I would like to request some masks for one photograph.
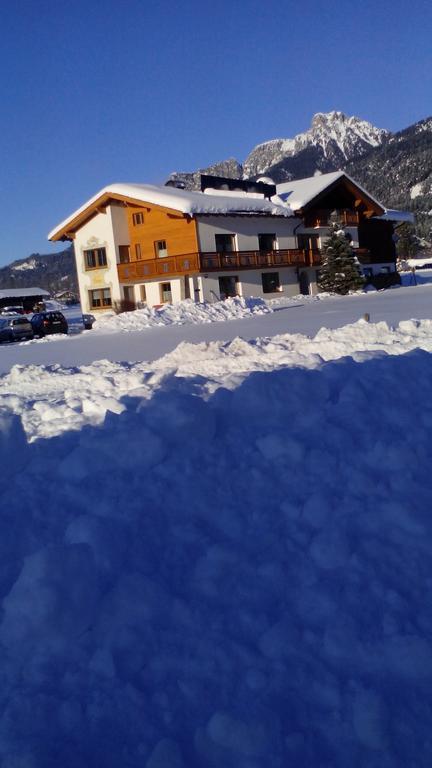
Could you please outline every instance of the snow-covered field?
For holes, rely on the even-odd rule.
[[[2,768],[106,767],[167,768],[429,768],[431,761],[432,609],[431,431],[432,421],[432,287],[427,285],[358,297],[273,305],[273,312],[236,320],[130,331],[104,328],[64,339],[3,347],[0,352],[33,355],[0,377],[1,537],[0,614],[0,764]],[[319,329],[333,318],[336,328],[306,334],[287,332],[287,318],[308,310]],[[135,357],[141,362],[115,362],[115,350],[139,349],[137,338],[148,339],[153,355]],[[36,365],[40,348],[77,356],[73,364]],[[185,341],[162,357],[155,355],[162,332]],[[210,335],[198,344],[190,343],[191,328]],[[230,325],[246,328],[243,338],[230,338]],[[111,359],[98,360],[97,353],[112,342]],[[79,361],[85,342],[93,357],[83,366]],[[344,314],[354,313],[355,322],[338,328]],[[367,310],[377,324],[357,319]]]
[[[183,341],[194,343],[217,341],[231,341],[240,336],[247,341],[260,337],[288,333],[300,333],[314,337],[321,327],[335,328],[354,323],[368,313],[373,324],[385,320],[391,327],[406,319],[431,317],[432,299],[432,282],[426,282],[420,285],[379,292],[338,297],[299,297],[292,299],[281,298],[265,304],[257,300],[248,301],[232,300],[216,305],[197,305],[186,302],[180,307],[138,312],[98,320],[92,331],[76,333],[82,327],[79,307],[68,311],[68,319],[73,332],[70,336],[52,336],[30,342],[0,346],[0,374],[8,372],[13,365],[39,364],[44,365],[60,364],[68,367],[86,364],[102,359],[113,361],[153,361],[172,351]]]

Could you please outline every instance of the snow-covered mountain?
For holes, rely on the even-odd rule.
[[[377,198],[389,207],[400,208],[412,211],[415,215],[417,235],[432,243],[432,118],[430,117],[416,123],[401,131],[391,135],[385,143],[373,149],[364,156],[355,158],[343,167],[357,180]]]
[[[328,113],[316,113],[313,118],[310,129],[297,135],[293,138],[271,140],[257,145],[247,157],[243,166],[244,176],[251,177],[264,173],[268,168],[277,164],[284,160],[298,155],[308,149],[316,151],[318,169],[322,160],[334,167],[339,167],[348,161],[364,154],[372,148],[381,145],[389,135],[388,131],[376,127],[367,121],[354,116],[349,117],[339,111],[333,111]],[[319,168],[324,171],[328,168]]]
[[[183,183],[187,189],[200,189],[200,173],[223,176],[230,178],[252,178],[269,173],[276,182],[313,175],[315,171],[327,172],[342,168],[350,161],[360,158],[370,151],[386,142],[391,135],[389,132],[355,116],[346,116],[342,111],[332,111],[328,113],[318,113],[313,116],[310,129],[291,138],[274,139],[257,145],[248,155],[243,165],[233,158],[194,172],[177,172],[172,174],[172,179]]]
[[[76,270],[72,246],[60,252],[49,254],[41,254],[35,253],[25,259],[21,259],[13,262],[9,265],[0,268],[0,289],[9,288],[21,288],[33,286],[38,286],[53,293],[62,290],[70,290],[76,293],[78,288]]]
[[[15,262],[11,269],[18,272],[23,271],[34,270],[39,266],[38,263],[34,257],[31,257],[26,260]]]
[[[314,115],[310,129],[292,138],[276,139],[259,144],[250,152],[243,165],[232,159],[207,168],[202,172],[231,178],[269,176],[277,183],[287,180],[303,178],[314,175],[317,171],[328,172],[344,169],[385,205],[391,208],[402,208],[413,211],[416,217],[416,232],[421,237],[432,243],[432,118],[428,117],[396,133],[391,133],[355,116],[349,117],[337,110],[327,113],[318,113]],[[188,189],[198,189],[200,182],[199,172],[186,174],[174,174],[173,177],[183,181]]]

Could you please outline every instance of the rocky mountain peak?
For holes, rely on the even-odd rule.
[[[334,122],[346,122],[348,118],[343,112],[339,111],[331,111],[327,113],[318,112],[314,114],[311,123],[311,129]]]
[[[313,116],[310,129],[291,138],[271,140],[258,145],[252,150],[244,164],[244,171],[246,176],[254,176],[283,161],[296,156],[306,150],[313,150],[308,152],[308,161],[309,165],[315,161],[315,167],[323,171],[337,167],[341,167],[345,162],[361,155],[372,148],[380,145],[389,135],[386,130],[375,127],[370,123],[355,116],[348,116],[340,111],[331,111],[327,113],[318,112]]]

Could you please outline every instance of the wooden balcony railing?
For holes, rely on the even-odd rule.
[[[312,266],[320,262],[320,255],[318,250],[289,249],[265,251],[241,251],[229,253],[203,252],[200,255],[201,271],[205,272],[214,271],[237,270],[256,268],[291,266]]]
[[[334,212],[330,210],[316,210],[307,215],[305,219],[305,227],[325,227],[330,226],[331,220],[331,214]],[[342,209],[337,211],[338,220],[342,226],[357,226],[359,223],[359,214],[354,211]]]
[[[321,260],[320,251],[308,249],[284,249],[269,251],[240,251],[228,253],[207,252],[186,254],[186,255],[144,260],[117,264],[119,280],[122,284],[132,283],[142,280],[212,272],[241,271],[250,269],[274,267],[305,267],[318,266]]]
[[[118,275],[121,283],[132,283],[141,280],[150,279],[155,277],[176,276],[199,272],[200,269],[198,252],[186,255],[136,261],[124,264],[117,264]]]

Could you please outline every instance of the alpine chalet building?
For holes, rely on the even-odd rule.
[[[270,298],[279,295],[289,296],[315,292],[323,245],[330,232],[330,218],[336,215],[361,264],[365,276],[379,288],[397,282],[394,223],[410,220],[410,214],[398,211],[389,211],[346,174],[340,171],[275,185],[266,177],[258,182],[201,176],[201,192],[187,190],[168,184],[164,186],[118,183],[107,186],[55,228],[48,236],[51,241],[73,240],[77,268],[82,311],[104,310],[114,307],[156,306],[189,298],[199,301],[213,301],[236,295]]]

